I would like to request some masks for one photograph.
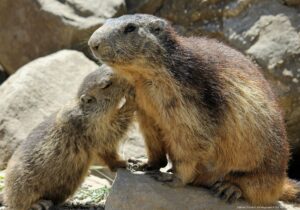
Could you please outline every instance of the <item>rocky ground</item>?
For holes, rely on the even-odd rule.
[[[0,4],[0,130],[0,168],[4,169],[9,158],[17,146],[35,126],[69,100],[75,93],[83,77],[98,66],[87,47],[87,41],[93,31],[100,26],[107,18],[114,17],[129,13],[147,13],[157,15],[172,21],[179,33],[185,35],[203,35],[219,39],[243,52],[261,66],[262,71],[271,84],[277,96],[284,113],[290,143],[292,150],[289,175],[300,180],[299,170],[300,166],[300,0],[143,0],[2,0]],[[98,185],[96,190],[88,186],[82,188],[74,198],[74,203],[100,205],[99,209],[104,208],[100,201],[104,199],[107,191],[115,175],[104,168],[93,169],[92,174],[97,176],[99,180],[107,179],[107,185]],[[144,145],[137,127],[134,127],[120,150],[124,157],[145,157]],[[129,174],[121,173],[118,180],[131,180]],[[132,202],[132,197],[128,196],[127,201]],[[151,189],[157,192],[160,187]],[[0,191],[2,179],[0,174]]]

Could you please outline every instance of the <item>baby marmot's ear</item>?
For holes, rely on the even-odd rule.
[[[100,78],[98,82],[97,82],[99,86],[99,88],[103,89],[107,88],[112,85],[112,81],[108,78],[101,78],[101,80]]]

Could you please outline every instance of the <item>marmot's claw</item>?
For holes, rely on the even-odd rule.
[[[216,182],[211,188],[214,194],[224,200],[230,203],[234,202],[239,199],[242,195],[242,193],[241,189],[237,186],[229,182],[223,181],[225,182]]]

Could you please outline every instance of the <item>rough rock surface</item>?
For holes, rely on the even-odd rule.
[[[41,122],[44,118],[57,110],[62,105],[72,98],[76,94],[78,87],[86,75],[97,68],[96,64],[85,57],[82,53],[71,50],[63,50],[48,56],[34,60],[21,68],[13,75],[8,78],[0,87],[0,96],[2,103],[0,103],[0,164],[0,168],[3,168],[15,149],[19,142],[26,138],[30,131]]]
[[[123,170],[118,170],[116,180],[115,180],[105,205],[105,210],[151,210],[155,209],[172,210],[181,210],[185,209],[194,210],[215,210],[220,209],[224,210],[241,209],[254,209],[247,202],[241,201],[231,205],[225,203],[218,198],[214,197],[207,189],[196,187],[171,188],[161,183],[156,181],[147,175],[141,174],[132,174],[131,172],[121,169]],[[286,209],[293,210],[300,209],[299,207],[298,207],[280,202],[275,206],[266,208],[260,207],[258,208],[265,210]]]
[[[125,0],[111,0],[107,1],[99,0],[90,0],[86,1],[72,0],[2,0],[0,6],[0,58],[0,62],[4,67],[6,71],[10,74],[16,71],[21,66],[38,57],[46,55],[65,48],[73,48],[83,50],[87,50],[87,46],[86,42],[93,31],[103,23],[107,18],[125,13]]]
[[[137,13],[135,12],[144,13],[153,13],[159,9],[162,5],[165,0],[138,0],[140,1],[132,0],[126,0],[126,5],[129,13]]]

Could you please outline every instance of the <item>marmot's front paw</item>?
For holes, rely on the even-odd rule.
[[[212,186],[212,190],[215,195],[219,197],[223,200],[228,201],[226,202],[232,203],[236,201],[242,196],[242,192],[240,188],[234,184],[231,183],[226,181],[218,181]]]
[[[40,200],[40,201],[32,206],[30,210],[48,210],[54,205],[52,201],[48,200]]]

